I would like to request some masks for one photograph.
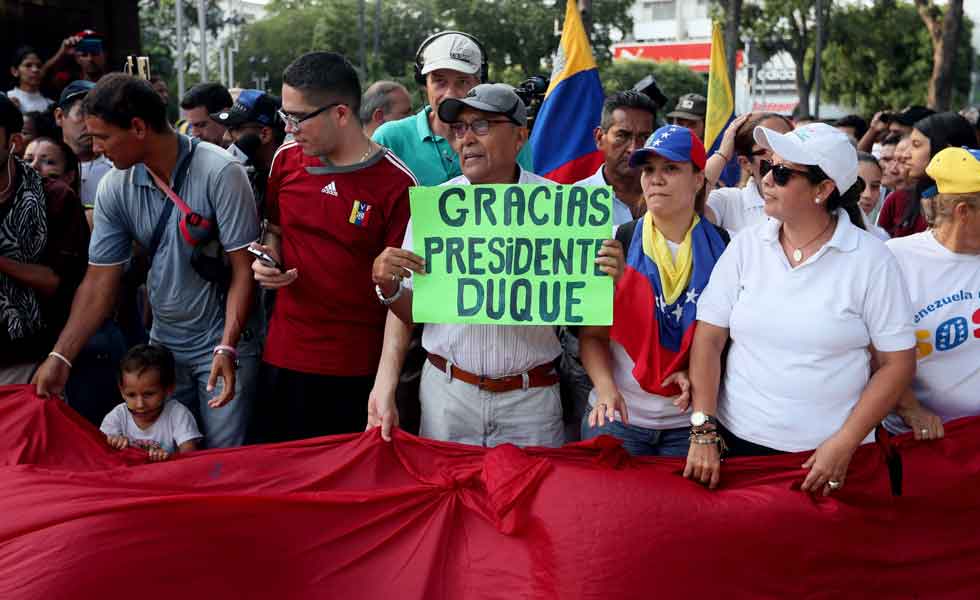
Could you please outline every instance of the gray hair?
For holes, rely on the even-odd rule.
[[[408,95],[407,89],[401,84],[394,81],[382,80],[374,83],[368,87],[363,96],[361,104],[359,116],[362,123],[368,123],[376,110],[380,107],[385,115],[389,114],[391,110],[391,103],[390,94],[397,89],[402,89]]]

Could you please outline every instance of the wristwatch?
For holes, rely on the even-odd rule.
[[[717,420],[715,417],[700,411],[696,411],[692,413],[690,421],[691,425],[695,427],[700,427],[708,424],[717,425]]]

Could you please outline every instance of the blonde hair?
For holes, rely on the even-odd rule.
[[[972,192],[959,194],[941,193],[928,200],[923,200],[923,208],[929,223],[934,226],[939,226],[950,220],[953,211],[958,203],[966,203],[971,209],[975,210],[980,209],[980,192]]]

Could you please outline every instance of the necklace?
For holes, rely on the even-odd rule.
[[[373,143],[369,140],[368,148],[367,150],[360,158],[357,162],[360,163],[364,162],[369,156],[371,153],[373,149]]]
[[[794,262],[798,263],[802,261],[803,257],[803,250],[822,236],[830,227],[834,222],[832,216],[829,220],[827,225],[820,233],[805,244],[797,247],[789,238],[784,227],[783,232],[786,239],[794,249],[792,256]]]

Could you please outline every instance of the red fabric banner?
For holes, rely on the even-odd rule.
[[[153,598],[536,599],[693,597],[758,598],[976,598],[980,593],[980,422],[973,418],[949,424],[945,440],[920,444],[902,436],[891,441],[904,463],[904,496],[892,497],[882,446],[868,445],[856,452],[845,486],[830,499],[801,493],[803,454],[725,461],[722,488],[712,492],[680,477],[680,459],[631,459],[609,437],[557,450],[502,447],[490,450],[422,440],[397,431],[391,444],[382,441],[377,431],[282,444],[199,452],[150,465],[143,450],[110,450],[102,435],[61,402],[39,400],[28,387],[0,387],[0,598],[7,600],[50,598]]]

